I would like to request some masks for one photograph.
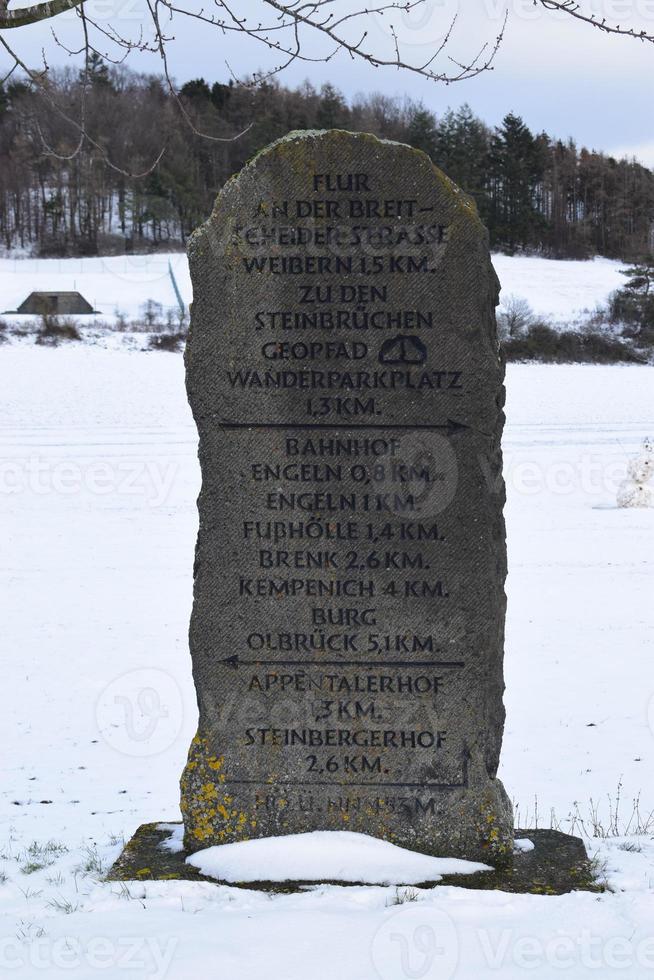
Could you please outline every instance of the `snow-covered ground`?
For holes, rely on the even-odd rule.
[[[444,887],[409,894],[390,887],[322,887],[305,894],[277,896],[202,883],[166,881],[104,884],[97,880],[141,822],[178,819],[178,780],[197,718],[187,643],[199,479],[195,432],[184,394],[182,358],[177,354],[112,351],[80,345],[52,349],[6,344],[1,350],[0,464],[2,567],[3,776],[0,790],[4,836],[0,869],[0,971],[16,977],[153,977],[183,980],[228,976],[233,980],[466,980],[622,976],[634,980],[654,976],[654,826],[641,836],[589,841],[614,892],[556,897],[521,896]],[[654,367],[509,366],[505,450],[509,557],[506,681],[507,720],[501,776],[518,807],[521,826],[557,822],[567,830],[577,808],[590,831],[592,806],[606,828],[620,796],[618,823],[624,830],[640,791],[642,815],[654,808],[654,700],[652,602],[654,510],[617,510],[615,489],[644,436],[654,431]]]
[[[80,322],[91,324],[98,321],[114,323],[119,312],[128,320],[137,320],[145,303],[150,299],[159,303],[166,309],[174,309],[177,303],[169,271],[169,262],[184,301],[188,304],[193,296],[186,257],[183,253],[79,259],[51,259],[45,260],[0,258],[0,317],[19,323],[26,317],[7,316],[3,312],[14,310],[34,290],[77,290],[100,312],[97,316],[80,317]],[[494,255],[493,260],[503,288],[503,297],[511,295],[525,298],[538,315],[563,324],[568,324],[606,301],[608,295],[625,281],[620,272],[625,263],[599,258],[592,261],[560,261],[531,257]]]

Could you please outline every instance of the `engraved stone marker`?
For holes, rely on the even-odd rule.
[[[186,850],[255,837],[325,829],[359,831],[428,853],[502,861],[512,850],[512,809],[496,773],[504,720],[502,675],[506,564],[500,443],[504,389],[494,316],[499,288],[475,205],[418,151],[363,134],[329,131],[293,134],[267,148],[224,187],[208,222],[194,234],[188,249],[195,297],[186,359],[188,395],[199,430],[202,483],[190,643],[201,719],[181,782]]]

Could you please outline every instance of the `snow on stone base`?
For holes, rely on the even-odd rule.
[[[328,881],[361,882],[372,884],[411,884],[439,880],[443,875],[472,873],[490,869],[487,865],[454,858],[437,858],[414,852],[364,834],[344,831],[317,831],[309,833],[258,839],[210,847],[195,853],[186,859],[188,863],[198,868],[202,874],[227,882],[282,881]]]

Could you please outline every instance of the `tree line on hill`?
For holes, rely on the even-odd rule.
[[[258,85],[191,80],[182,87],[177,101],[158,77],[136,74],[122,67],[109,67],[94,55],[89,82],[70,70],[53,71],[47,85],[61,112],[19,79],[0,86],[0,244],[7,249],[19,248],[37,255],[87,255],[181,247],[194,228],[206,218],[223,183],[263,146],[292,130],[335,127],[372,133],[422,148],[453,180],[474,197],[490,233],[492,248],[509,252],[531,251],[554,257],[583,258],[597,254],[631,260],[652,250],[654,223],[654,172],[634,160],[618,159],[543,134],[533,134],[523,120],[510,112],[496,129],[486,125],[466,106],[437,115],[420,103],[376,94],[355,97],[350,102],[330,83],[317,90],[309,82],[293,90],[274,82]],[[88,137],[82,139],[71,120],[83,118]]]

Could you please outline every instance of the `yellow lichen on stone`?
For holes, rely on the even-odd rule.
[[[487,800],[480,805],[480,818],[477,825],[481,846],[488,851],[492,859],[496,862],[510,858],[513,851],[513,837],[501,831],[501,822],[491,802]]]
[[[188,761],[181,780],[181,806],[185,827],[185,843],[189,850],[197,850],[201,846],[245,839],[256,826],[253,816],[234,806],[235,798],[233,792],[226,792],[223,786],[227,778],[224,768],[224,756],[212,753],[207,738],[199,735],[192,740]]]

